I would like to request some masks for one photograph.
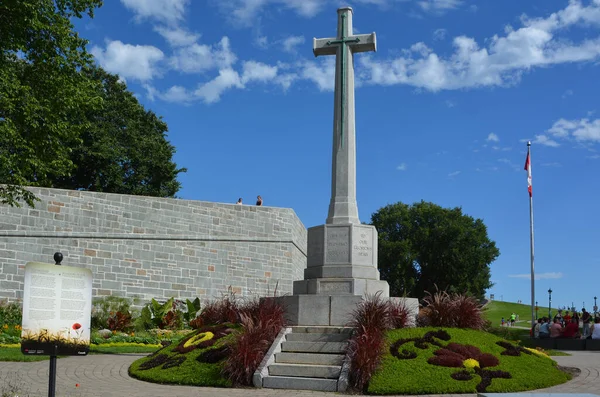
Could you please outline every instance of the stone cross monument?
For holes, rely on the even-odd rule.
[[[376,50],[376,34],[352,35],[352,7],[338,8],[337,38],[313,39],[313,51],[315,55],[336,55],[332,167],[332,188],[328,216],[325,224],[308,229],[308,252],[304,280],[294,282],[293,295],[284,299],[291,322],[302,325],[345,325],[348,315],[365,294],[381,293],[382,297],[389,297],[389,286],[387,282],[380,280],[377,265],[377,231],[373,226],[360,224],[356,199],[356,164],[354,78],[353,58],[355,53]]]

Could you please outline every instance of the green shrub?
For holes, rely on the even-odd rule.
[[[22,311],[21,304],[17,302],[8,302],[4,300],[0,300],[0,326],[7,324],[8,325],[21,325],[22,321]]]
[[[123,297],[113,296],[106,296],[93,299],[91,323],[92,329],[108,329],[120,331],[127,330],[132,327],[131,320],[133,316],[131,311],[132,299]],[[128,321],[122,320],[128,318]]]
[[[183,325],[183,313],[175,299],[173,297],[162,304],[157,301],[158,300],[153,299],[147,304],[144,307],[141,312],[140,317],[136,320],[135,325],[136,329],[150,329],[154,328],[175,330],[177,329],[181,329]]]

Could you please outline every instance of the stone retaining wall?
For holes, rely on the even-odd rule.
[[[166,299],[170,297],[191,298],[198,296],[202,298],[220,297],[230,286],[237,295],[272,295],[276,286],[279,293],[292,293],[292,281],[303,279],[303,272],[306,267],[306,230],[292,209],[222,204],[194,201],[55,189],[31,188],[41,200],[34,208],[25,207],[19,208],[0,205],[0,299],[19,300],[23,293],[24,265],[30,261],[53,263],[53,253],[60,251],[64,256],[63,265],[90,268],[93,273],[93,296],[118,295],[132,297]]]

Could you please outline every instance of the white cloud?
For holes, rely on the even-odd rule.
[[[300,74],[302,78],[312,81],[316,84],[321,91],[333,91],[335,83],[335,57],[328,56],[330,57],[321,58],[320,60],[306,61],[301,64],[301,69]]]
[[[547,279],[559,279],[563,277],[563,274],[560,272],[549,272],[545,273],[538,273],[534,274],[534,279],[536,280]],[[513,278],[521,278],[531,280],[531,275],[529,274],[513,274],[508,276],[508,277]]]
[[[456,106],[456,102],[455,102],[451,100],[447,100],[446,99],[445,104],[448,108],[454,108]]]
[[[418,5],[425,11],[438,12],[442,12],[453,9],[457,8],[464,2],[461,0],[423,0],[418,2]]]
[[[283,49],[285,52],[292,53],[296,52],[296,51],[295,47],[305,42],[305,38],[302,36],[292,36],[287,38],[282,41]]]
[[[121,0],[121,3],[127,8],[134,12],[138,20],[146,19],[150,19],[171,24],[176,23],[184,18],[185,10],[186,7],[190,1],[186,0]]]
[[[571,120],[561,119],[555,122],[551,128],[547,132],[558,138],[573,138],[578,141],[583,142],[600,142],[600,119],[592,120],[585,118],[578,120]]]
[[[541,166],[548,167],[561,167],[562,165],[561,163],[557,162],[552,162],[548,163],[541,163]]]
[[[554,140],[551,139],[544,135],[536,135],[532,143],[535,144],[540,144],[545,146],[554,147],[559,147],[560,145],[559,143]]]
[[[256,45],[257,46],[262,49],[267,49],[269,44],[267,36],[259,36],[255,38],[254,42]]]
[[[219,70],[219,75],[212,80],[199,86],[195,91],[193,95],[200,99],[201,99],[206,103],[213,103],[219,101],[222,94],[225,91],[232,88],[244,88],[238,73],[230,68]]]
[[[195,43],[189,46],[178,48],[170,59],[170,64],[173,69],[186,73],[197,73],[216,68],[227,68],[236,62],[237,58],[235,54],[231,51],[230,44],[228,37],[223,37],[220,42],[212,46]]]
[[[438,29],[436,29],[433,33],[433,40],[435,41],[439,41],[444,40],[447,34],[447,30],[442,28]]]
[[[400,163],[402,164],[398,165],[396,169],[400,171],[406,171],[407,169],[407,164],[405,163]]]
[[[460,174],[462,172],[460,171],[455,171],[450,173],[449,172],[448,177],[450,177],[451,178],[456,176]]]
[[[225,15],[234,23],[244,26],[251,26],[256,20],[261,11],[269,5],[277,5],[280,7],[290,9],[296,13],[304,17],[313,17],[322,9],[326,2],[322,0],[232,0],[226,1],[218,1],[217,3]]]
[[[172,86],[164,93],[160,95],[161,99],[162,99],[168,102],[184,103],[189,102],[193,100],[192,94],[183,87],[179,86]]]
[[[106,50],[94,45],[90,51],[94,56],[103,68],[112,73],[117,74],[123,78],[141,81],[150,80],[158,74],[158,63],[163,60],[164,54],[161,50],[153,46],[145,45],[137,45],[125,44],[118,40],[114,41],[108,40],[106,46]]]
[[[574,91],[570,89],[569,89],[565,91],[562,96],[562,99],[566,99],[568,97],[573,95],[574,93]]]
[[[499,137],[494,133],[490,133],[486,139],[486,141],[499,142]]]
[[[200,34],[188,32],[187,30],[177,27],[173,27],[155,26],[154,30],[162,36],[170,45],[174,47],[189,46],[193,44],[200,38]]]
[[[487,86],[505,86],[517,83],[524,73],[536,67],[544,67],[556,64],[593,61],[600,58],[600,38],[584,39],[576,43],[556,35],[576,25],[584,27],[600,25],[600,1],[596,0],[585,6],[578,0],[571,0],[566,8],[552,14],[546,18],[535,18],[521,17],[522,28],[515,30],[509,27],[503,35],[496,35],[486,40],[487,46],[482,47],[472,38],[465,36],[455,37],[453,41],[454,51],[450,56],[439,55],[428,49],[424,43],[417,43],[408,50],[403,51],[401,56],[390,60],[380,61],[368,56],[361,56],[360,64],[367,70],[365,82],[384,85],[405,84],[433,91],[469,88]],[[444,7],[457,6],[454,1],[448,0]],[[426,2],[428,7],[433,7],[433,2]]]
[[[243,63],[243,73],[240,81],[244,84],[254,81],[265,82],[272,80],[277,76],[278,68],[275,66],[270,66],[263,63],[252,61],[248,61]]]

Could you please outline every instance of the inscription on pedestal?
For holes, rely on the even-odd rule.
[[[353,244],[352,248],[353,254],[353,263],[362,264],[373,264],[373,231],[368,228],[357,228],[353,234]]]
[[[349,235],[349,228],[334,227],[336,228],[326,228],[326,263],[348,263],[350,258]]]
[[[333,281],[321,281],[319,284],[319,289],[321,294],[326,293],[353,293],[352,282],[348,281],[339,281],[341,282]]]

